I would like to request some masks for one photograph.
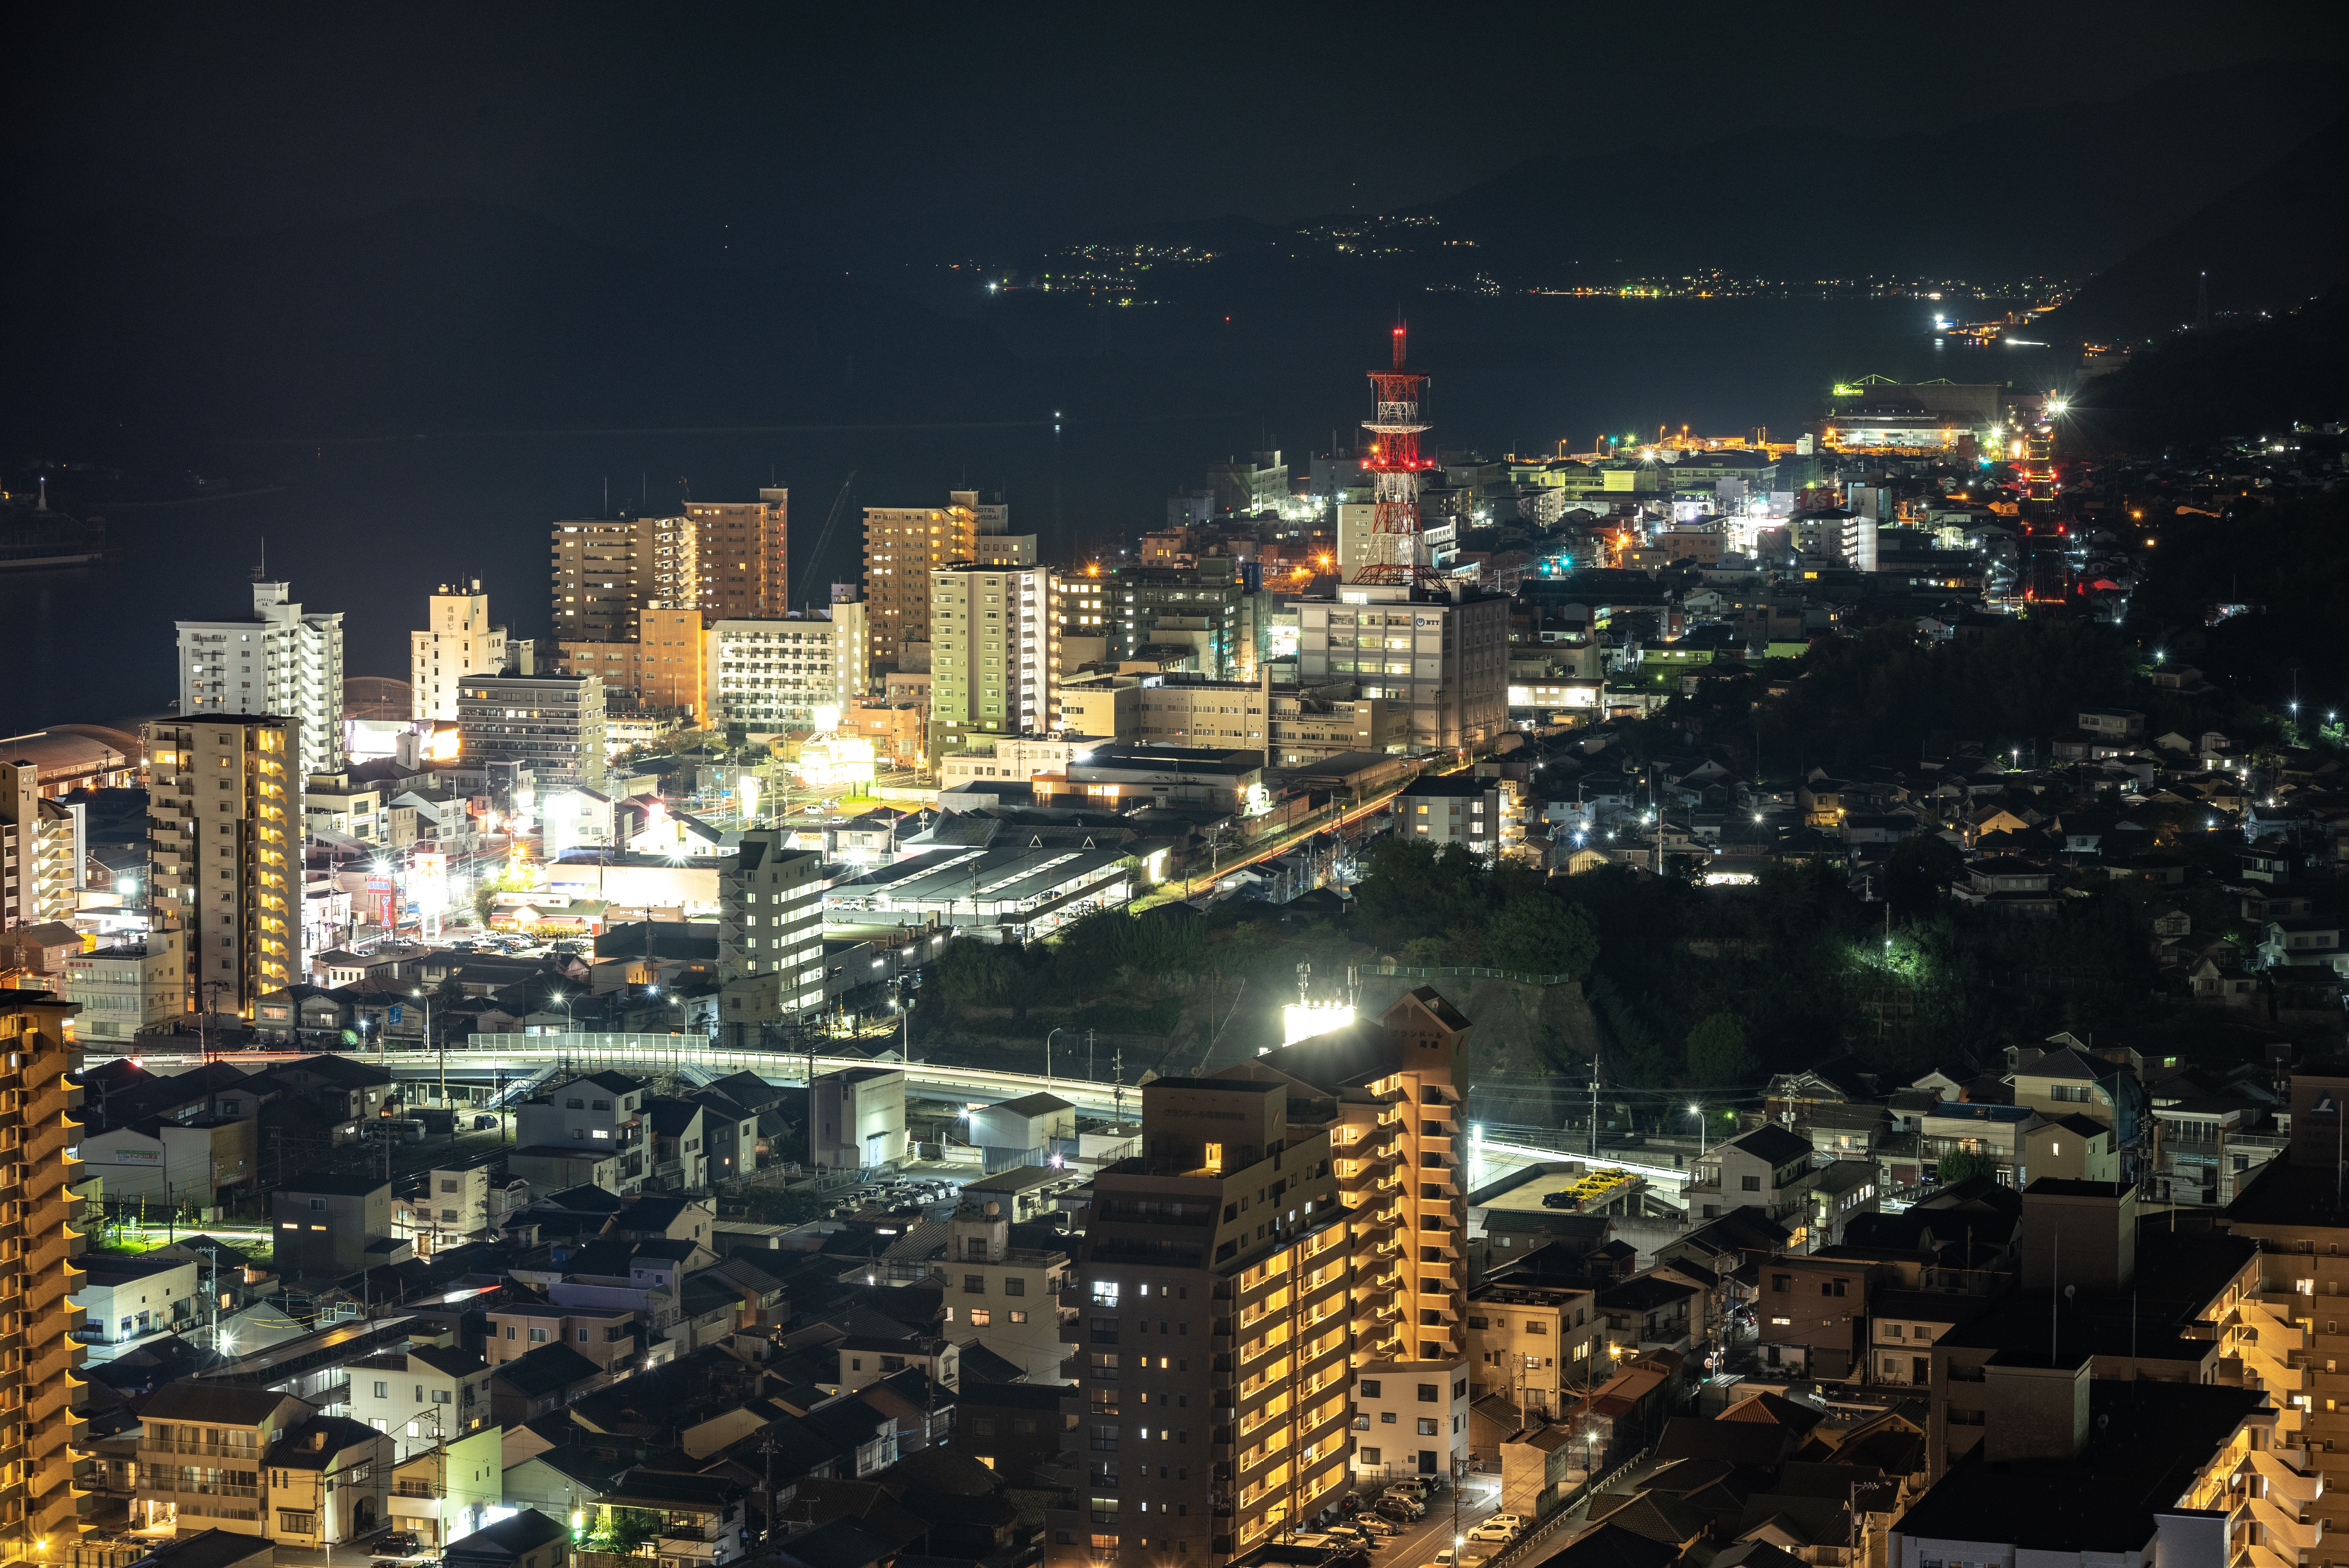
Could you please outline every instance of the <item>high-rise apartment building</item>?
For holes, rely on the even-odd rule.
[[[471,763],[509,762],[530,765],[540,790],[565,787],[603,789],[606,773],[604,686],[599,676],[478,676],[460,686],[458,718],[463,758]]]
[[[1051,574],[1047,569],[1001,570],[966,563],[930,573],[933,752],[959,748],[970,737],[1040,732],[1052,727],[1055,663],[1051,648]]]
[[[741,726],[747,734],[771,734],[795,728],[823,727],[821,709],[843,710],[865,697],[869,686],[866,607],[854,600],[828,605],[829,618],[801,616],[720,621],[712,627],[706,710],[713,726]]]
[[[692,523],[698,593],[697,603],[709,624],[720,620],[783,615],[789,607],[788,489],[761,488],[757,500],[743,502],[687,502],[683,511]]]
[[[1075,1506],[1053,1512],[1048,1555],[1058,1568],[1112,1560],[1171,1567],[1204,1553],[1240,1554],[1332,1501],[1348,1479],[1358,1383],[1365,1401],[1411,1390],[1413,1429],[1381,1442],[1382,1464],[1456,1475],[1466,1460],[1465,1206],[1457,1086],[1470,1023],[1431,987],[1420,987],[1392,1005],[1375,1024],[1351,1025],[1204,1078],[1158,1078],[1143,1089],[1143,1154],[1101,1171],[1075,1273],[1079,1315],[1071,1326]]]
[[[556,642],[634,641],[638,636],[640,612],[650,607],[700,609],[701,594],[696,521],[681,514],[561,521],[551,528],[552,604]]]
[[[0,762],[0,930],[71,918],[78,906],[77,893],[87,852],[86,818],[79,803],[69,805],[41,795],[38,764],[31,761]]]
[[[457,714],[457,688],[470,675],[500,673],[507,666],[507,628],[490,624],[487,600],[477,579],[468,588],[444,583],[428,600],[428,628],[410,633],[413,717],[420,720],[453,720]]]
[[[1411,706],[1410,744],[1429,748],[1461,748],[1497,736],[1506,724],[1509,596],[1465,588],[1450,594],[1413,586],[1346,583],[1334,598],[1299,603],[1299,679],[1312,686],[1327,678],[1354,678],[1360,696]]]
[[[256,580],[252,586],[254,611],[249,619],[215,622],[179,621],[180,715],[191,719],[219,715],[273,715],[296,720],[303,751],[297,760],[300,772],[332,773],[343,768],[343,631],[341,612],[307,614],[291,599],[289,583]]]
[[[976,561],[978,518],[976,506],[955,503],[944,508],[865,508],[864,582],[871,631],[870,655],[876,665],[896,665],[906,644],[925,641],[931,624],[930,596],[932,573],[953,563]],[[1008,507],[999,511],[1008,528]]]
[[[224,716],[151,721],[142,730],[150,768],[149,831],[151,901],[182,930],[189,1006],[251,1017],[255,999],[303,975],[301,837],[305,820],[305,772],[296,760],[303,748],[299,721],[283,717]]]
[[[1374,1024],[1357,1024],[1278,1050],[1228,1070],[1227,1076],[1278,1076],[1290,1085],[1292,1130],[1308,1123],[1327,1129],[1351,1228],[1355,1255],[1356,1368],[1363,1378],[1441,1389],[1440,1408],[1450,1412],[1452,1388],[1469,1377],[1464,1324],[1466,1277],[1465,1130],[1460,1121],[1469,1020],[1429,985],[1400,997]],[[1467,1456],[1468,1433],[1445,1415],[1441,1442],[1414,1441],[1408,1451],[1448,1453],[1454,1467]]]
[[[607,702],[616,698],[631,707],[657,713],[681,713],[698,718],[706,710],[712,633],[706,629],[702,612],[689,608],[647,608],[637,612],[636,637],[623,641],[565,640],[557,645],[556,674],[597,676],[605,687]]]
[[[71,1026],[73,1006],[38,991],[7,992],[0,1008],[0,1102],[10,1108],[7,1163],[0,1164],[0,1200],[11,1204],[13,1243],[0,1252],[0,1348],[16,1369],[0,1433],[0,1461],[11,1481],[5,1532],[11,1562],[71,1564],[82,1532],[73,1478],[77,1447],[87,1445],[79,1371],[87,1355],[75,1336],[83,1329],[83,1314],[68,1298],[86,1280],[75,1261],[87,1246],[81,1233],[83,1202],[67,1189],[81,1172],[67,1152],[78,1140],[81,1091],[68,1077],[83,1068]]]
[[[1047,1511],[1053,1568],[1102,1563],[1210,1564],[1246,1552],[1335,1501],[1350,1472],[1355,1318],[1353,1252],[1327,1130],[1292,1123],[1289,1083],[1267,1078],[1161,1078],[1143,1088],[1143,1153],[1100,1171],[1075,1271],[1078,1315],[1066,1329],[1075,1385],[1062,1408],[1073,1416],[1073,1506]]]
[[[551,528],[553,624],[557,641],[622,641],[633,634],[635,612],[642,606],[642,584],[639,549],[650,533],[645,519],[622,518],[560,521]]]

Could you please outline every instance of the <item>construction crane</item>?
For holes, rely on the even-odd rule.
[[[858,470],[852,470],[846,478],[829,511],[813,550],[807,559],[808,569],[812,573],[818,571],[833,537],[838,524],[852,494]]]

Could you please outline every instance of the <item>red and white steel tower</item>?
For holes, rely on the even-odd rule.
[[[1392,329],[1392,369],[1369,373],[1376,393],[1375,418],[1362,424],[1371,441],[1362,466],[1374,475],[1375,509],[1362,562],[1352,579],[1356,583],[1408,585],[1440,580],[1423,560],[1418,500],[1419,475],[1433,464],[1419,455],[1418,434],[1430,428],[1420,417],[1421,390],[1430,377],[1405,370],[1407,329],[1400,324]]]

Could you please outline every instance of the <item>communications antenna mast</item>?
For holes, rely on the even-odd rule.
[[[1400,324],[1393,328],[1392,370],[1368,373],[1374,387],[1376,418],[1363,424],[1371,439],[1363,465],[1374,477],[1374,513],[1363,559],[1352,580],[1358,583],[1409,586],[1442,581],[1422,560],[1421,522],[1417,498],[1421,473],[1433,464],[1420,456],[1418,436],[1430,428],[1421,417],[1421,392],[1430,377],[1405,370],[1407,327]]]

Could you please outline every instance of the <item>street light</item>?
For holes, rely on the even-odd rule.
[[[1045,1043],[1047,1089],[1050,1089],[1052,1083],[1051,1057],[1052,1037],[1063,1030],[1065,1026],[1056,1026],[1048,1032]]]
[[[1707,1129],[1704,1114],[1701,1104],[1692,1103],[1688,1109],[1697,1118],[1700,1132],[1700,1162],[1705,1158],[1705,1140]]]

